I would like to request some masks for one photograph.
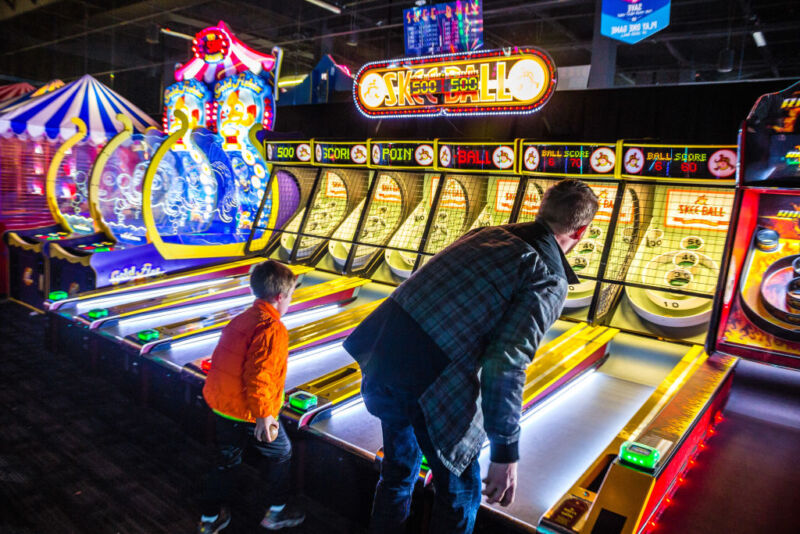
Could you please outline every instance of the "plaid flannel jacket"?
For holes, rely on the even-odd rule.
[[[465,235],[435,256],[396,290],[391,296],[441,348],[451,361],[444,371],[423,394],[419,401],[433,443],[442,462],[459,476],[478,453],[487,434],[493,447],[517,447],[522,396],[526,370],[544,334],[559,316],[566,297],[568,284],[578,281],[548,226],[535,222],[477,229]]]

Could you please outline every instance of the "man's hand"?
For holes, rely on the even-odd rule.
[[[254,437],[261,442],[271,442],[277,438],[279,427],[278,423],[272,415],[265,418],[256,418],[256,424],[254,432]]]
[[[485,487],[481,493],[487,497],[487,503],[491,504],[498,503],[504,507],[510,505],[514,500],[516,486],[517,472],[517,462],[511,463],[496,463],[492,462],[490,464],[487,476],[483,480]]]

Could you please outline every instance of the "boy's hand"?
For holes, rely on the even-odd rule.
[[[279,428],[279,424],[273,416],[269,416],[264,418],[256,418],[256,426],[254,432],[254,437],[261,442],[273,442],[277,437]]]

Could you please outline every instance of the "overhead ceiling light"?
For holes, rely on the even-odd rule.
[[[306,2],[313,4],[319,7],[327,10],[332,12],[336,14],[341,14],[341,9],[337,6],[322,0],[306,0]]]
[[[760,31],[756,31],[752,33],[752,35],[757,46],[758,47],[765,47],[767,44],[766,40],[762,32]]]
[[[727,73],[733,71],[734,55],[734,51],[730,48],[726,48],[720,51],[718,58],[717,71],[721,73]]]

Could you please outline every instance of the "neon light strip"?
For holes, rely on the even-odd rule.
[[[309,321],[319,315],[323,315],[332,311],[338,308],[339,304],[334,304],[315,309],[305,311],[294,314],[287,315],[283,321],[287,328],[292,328],[298,325],[292,323],[304,323]],[[199,335],[190,337],[186,339],[171,344],[172,348],[184,348],[193,344],[220,338],[221,333],[221,329]]]
[[[222,309],[242,306],[253,302],[254,298],[252,295],[246,295],[237,298],[212,301],[192,306],[186,306],[175,309],[173,308],[132,317],[128,319],[119,320],[119,326],[130,326],[141,322],[173,317],[179,314],[194,313],[201,315],[205,312],[209,312],[218,311],[222,306]]]
[[[296,353],[290,356],[290,362],[296,362],[305,360],[311,357],[315,357],[338,350],[342,348],[343,341],[338,341],[333,343],[314,348],[309,350]]]
[[[214,286],[225,283],[233,279],[230,277],[201,281],[182,285],[166,286],[144,291],[131,293],[127,292],[123,294],[104,297],[90,298],[82,301],[78,301],[78,311],[81,312],[85,309],[90,308],[102,308],[130,302],[137,300],[142,300],[163,295],[167,293],[172,293],[181,290],[189,290],[207,286]]]

